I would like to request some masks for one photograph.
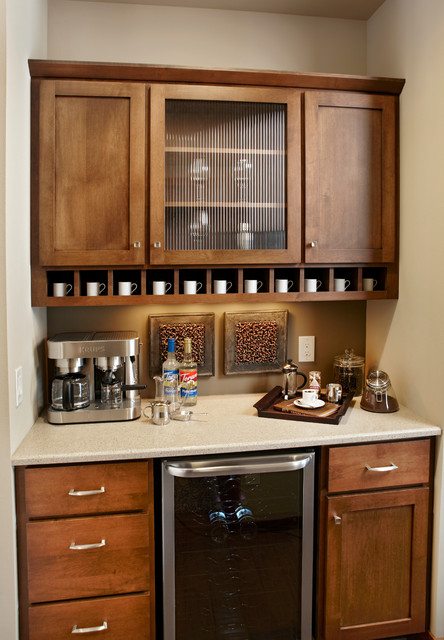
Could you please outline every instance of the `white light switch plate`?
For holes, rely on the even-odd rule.
[[[16,401],[16,407],[19,407],[23,400],[23,367],[21,366],[15,369],[15,379]]]
[[[299,349],[298,362],[315,362],[315,336],[299,336]]]

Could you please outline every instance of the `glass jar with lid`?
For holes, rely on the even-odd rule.
[[[346,349],[344,353],[334,357],[334,376],[335,382],[341,384],[344,397],[352,392],[354,396],[361,396],[363,391],[364,375],[365,357],[356,355],[352,349]]]
[[[371,370],[368,374],[360,405],[364,409],[368,411],[382,413],[391,413],[399,410],[399,405],[389,377],[387,373],[381,370]]]

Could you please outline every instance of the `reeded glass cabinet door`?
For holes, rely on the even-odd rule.
[[[254,89],[219,87],[160,86],[151,88],[151,161],[150,262],[156,264],[247,263],[298,262],[300,257],[300,92],[296,90]]]

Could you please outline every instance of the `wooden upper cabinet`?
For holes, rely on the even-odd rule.
[[[363,263],[394,262],[396,255],[396,97],[372,94],[315,91],[305,93],[305,151],[306,165],[305,188],[306,215],[305,220],[305,263]]]
[[[150,173],[150,263],[156,265],[284,263],[300,262],[301,200],[301,119],[301,91],[297,89],[167,85],[151,86]]]
[[[39,91],[38,141],[38,224],[34,224],[33,233],[38,235],[38,263],[43,266],[110,265],[142,265],[145,261],[145,235],[146,202],[145,189],[146,130],[146,88],[144,84],[131,83],[58,80],[42,80],[38,83]]]

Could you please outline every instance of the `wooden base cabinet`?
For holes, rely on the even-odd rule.
[[[75,634],[89,634],[93,637],[105,637],[114,640],[154,640],[154,558],[152,465],[150,461],[140,462],[110,463],[17,468],[16,474],[19,565],[20,640],[63,640]]]
[[[429,468],[430,442],[426,440],[406,442],[331,448],[328,473],[328,494],[325,500],[326,528],[324,638],[328,640],[347,638],[355,640],[369,640],[422,632],[426,631],[427,611],[429,531]],[[349,475],[348,480],[340,471],[342,467]],[[340,486],[345,487],[340,493],[333,493]],[[418,486],[403,487],[402,482]],[[366,484],[369,490],[363,490]]]

